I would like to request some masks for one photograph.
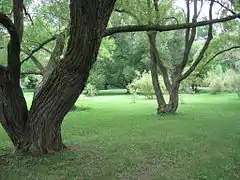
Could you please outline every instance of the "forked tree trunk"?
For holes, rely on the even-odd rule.
[[[164,113],[171,113],[171,114],[176,112],[178,107],[179,101],[179,83],[178,85],[177,83],[172,85],[171,90],[169,93],[169,99],[168,103],[164,106],[160,106],[158,110],[159,110],[158,112],[159,114]]]
[[[158,59],[159,57],[156,46],[156,38],[157,32],[148,32],[148,35],[150,47],[151,65],[151,71],[152,81],[157,100],[158,106],[157,110],[157,114],[162,114],[175,113],[178,107],[179,99],[179,83],[177,82],[170,84],[170,82],[168,74],[165,74],[168,72],[162,72],[163,77],[164,75],[165,80],[164,82],[169,95],[169,100],[167,104],[166,102],[163,95],[162,89],[160,86],[158,78],[157,65],[157,64],[160,60]]]
[[[58,151],[64,148],[61,136],[61,125],[64,118],[75,102],[83,90],[91,68],[96,59],[102,38],[115,3],[115,0],[105,0],[101,1],[91,0],[85,1],[71,0],[70,6],[71,16],[70,38],[68,44],[67,51],[64,58],[60,60],[58,64],[54,68],[47,80],[34,99],[29,115],[29,120],[27,126],[28,132],[26,130],[24,146],[22,150],[29,153],[50,153]]]

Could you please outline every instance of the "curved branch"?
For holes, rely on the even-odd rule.
[[[235,12],[231,9],[226,6],[220,2],[216,0],[213,1],[218,4],[225,9],[233,14],[238,14]]]
[[[28,57],[24,59],[21,63],[22,64],[26,61],[30,59],[34,53],[35,53],[42,49],[42,47],[56,39],[56,35],[55,35],[50,38],[41,43],[40,45],[33,50],[32,51],[28,56]]]
[[[225,49],[217,53],[204,64],[201,69],[202,69],[208,65],[211,61],[221,54],[228,51],[235,49],[240,48],[240,45],[236,46],[234,46],[227,49]]]
[[[26,17],[27,16],[28,16],[30,21],[31,21],[32,25],[34,25],[34,23],[31,16],[27,11],[25,6],[23,4],[23,9]]]
[[[107,28],[103,36],[105,37],[111,35],[118,33],[128,32],[132,32],[153,31],[158,31],[162,32],[167,31],[178,30],[182,29],[191,28],[213,24],[224,22],[236,19],[236,18],[240,18],[240,13],[233,15],[218,19],[209,20],[196,22],[192,23],[187,23],[171,25],[160,25],[154,24],[156,25],[133,25],[121,26],[117,27]]]
[[[45,70],[45,69],[41,63],[40,63],[34,55],[31,56],[32,61],[37,67],[40,71],[41,72],[43,73]],[[28,55],[30,54],[29,51],[29,49],[27,50],[22,49],[23,52]]]

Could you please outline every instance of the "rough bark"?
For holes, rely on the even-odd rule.
[[[173,85],[172,85],[169,97],[169,101],[167,105],[163,108],[161,109],[161,113],[175,113],[177,110],[179,102],[179,83],[175,82],[177,83],[173,83]]]
[[[8,31],[10,35],[10,40],[8,46],[8,62],[7,67],[0,66],[0,115],[0,121],[4,129],[5,129],[13,143],[16,148],[21,148],[24,134],[25,126],[27,119],[27,109],[26,102],[24,98],[23,93],[20,87],[20,55],[21,37],[19,33],[22,30],[18,30],[17,27],[21,27],[20,23],[24,21],[15,19],[16,25],[12,23],[12,21],[4,14],[0,13],[0,22]],[[14,9],[14,12],[18,10]]]
[[[55,46],[51,54],[51,56],[48,63],[46,69],[42,72],[44,72],[43,75],[41,82],[38,84],[34,93],[34,98],[46,82],[49,76],[53,70],[55,65],[59,63],[58,62],[60,59],[64,49],[65,45],[65,38],[66,40],[65,32],[63,32],[56,36],[56,39]],[[77,106],[75,105],[74,104],[70,111],[73,111],[77,109]],[[31,58],[35,57],[33,56],[33,54]]]

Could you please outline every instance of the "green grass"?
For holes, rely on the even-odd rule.
[[[0,157],[0,179],[7,180],[28,180],[32,179],[51,180],[67,179],[102,180],[115,179],[132,180],[136,179],[147,180],[216,180],[234,180],[240,178],[240,102],[235,94],[222,94],[216,95],[203,94],[199,95],[183,95],[183,99],[186,104],[181,104],[177,115],[167,116],[158,116],[155,114],[156,104],[155,100],[145,100],[138,96],[137,103],[133,104],[130,96],[125,95],[117,96],[99,96],[91,98],[86,97],[80,98],[76,105],[87,109],[83,111],[70,112],[65,119],[63,125],[63,138],[65,143],[69,146],[76,145],[80,145],[81,149],[59,153],[52,156],[39,158],[25,157]],[[13,148],[9,139],[3,130],[0,128],[0,153],[5,153],[10,152]],[[31,100],[31,94],[25,93],[29,103]]]

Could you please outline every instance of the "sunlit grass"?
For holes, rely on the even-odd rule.
[[[41,158],[19,157],[0,157],[0,179],[8,180],[17,179],[57,179],[100,179],[104,180],[113,179],[139,179],[146,180],[150,179],[163,180],[209,179],[214,180],[221,179],[228,180],[240,179],[240,102],[235,94],[221,94],[217,95],[203,94],[199,95],[182,95],[184,104],[181,104],[177,115],[167,116],[159,116],[155,114],[156,108],[156,104],[155,100],[146,100],[138,95],[136,103],[132,103],[132,97],[127,95],[83,97],[77,102],[77,106],[85,108],[85,111],[80,111],[70,112],[65,119],[63,125],[63,138],[66,145],[71,146],[76,145],[82,147],[78,150],[64,152],[48,157]],[[3,130],[0,128],[0,153],[12,152],[13,148],[9,139]],[[26,92],[26,97],[30,105],[32,94]]]

